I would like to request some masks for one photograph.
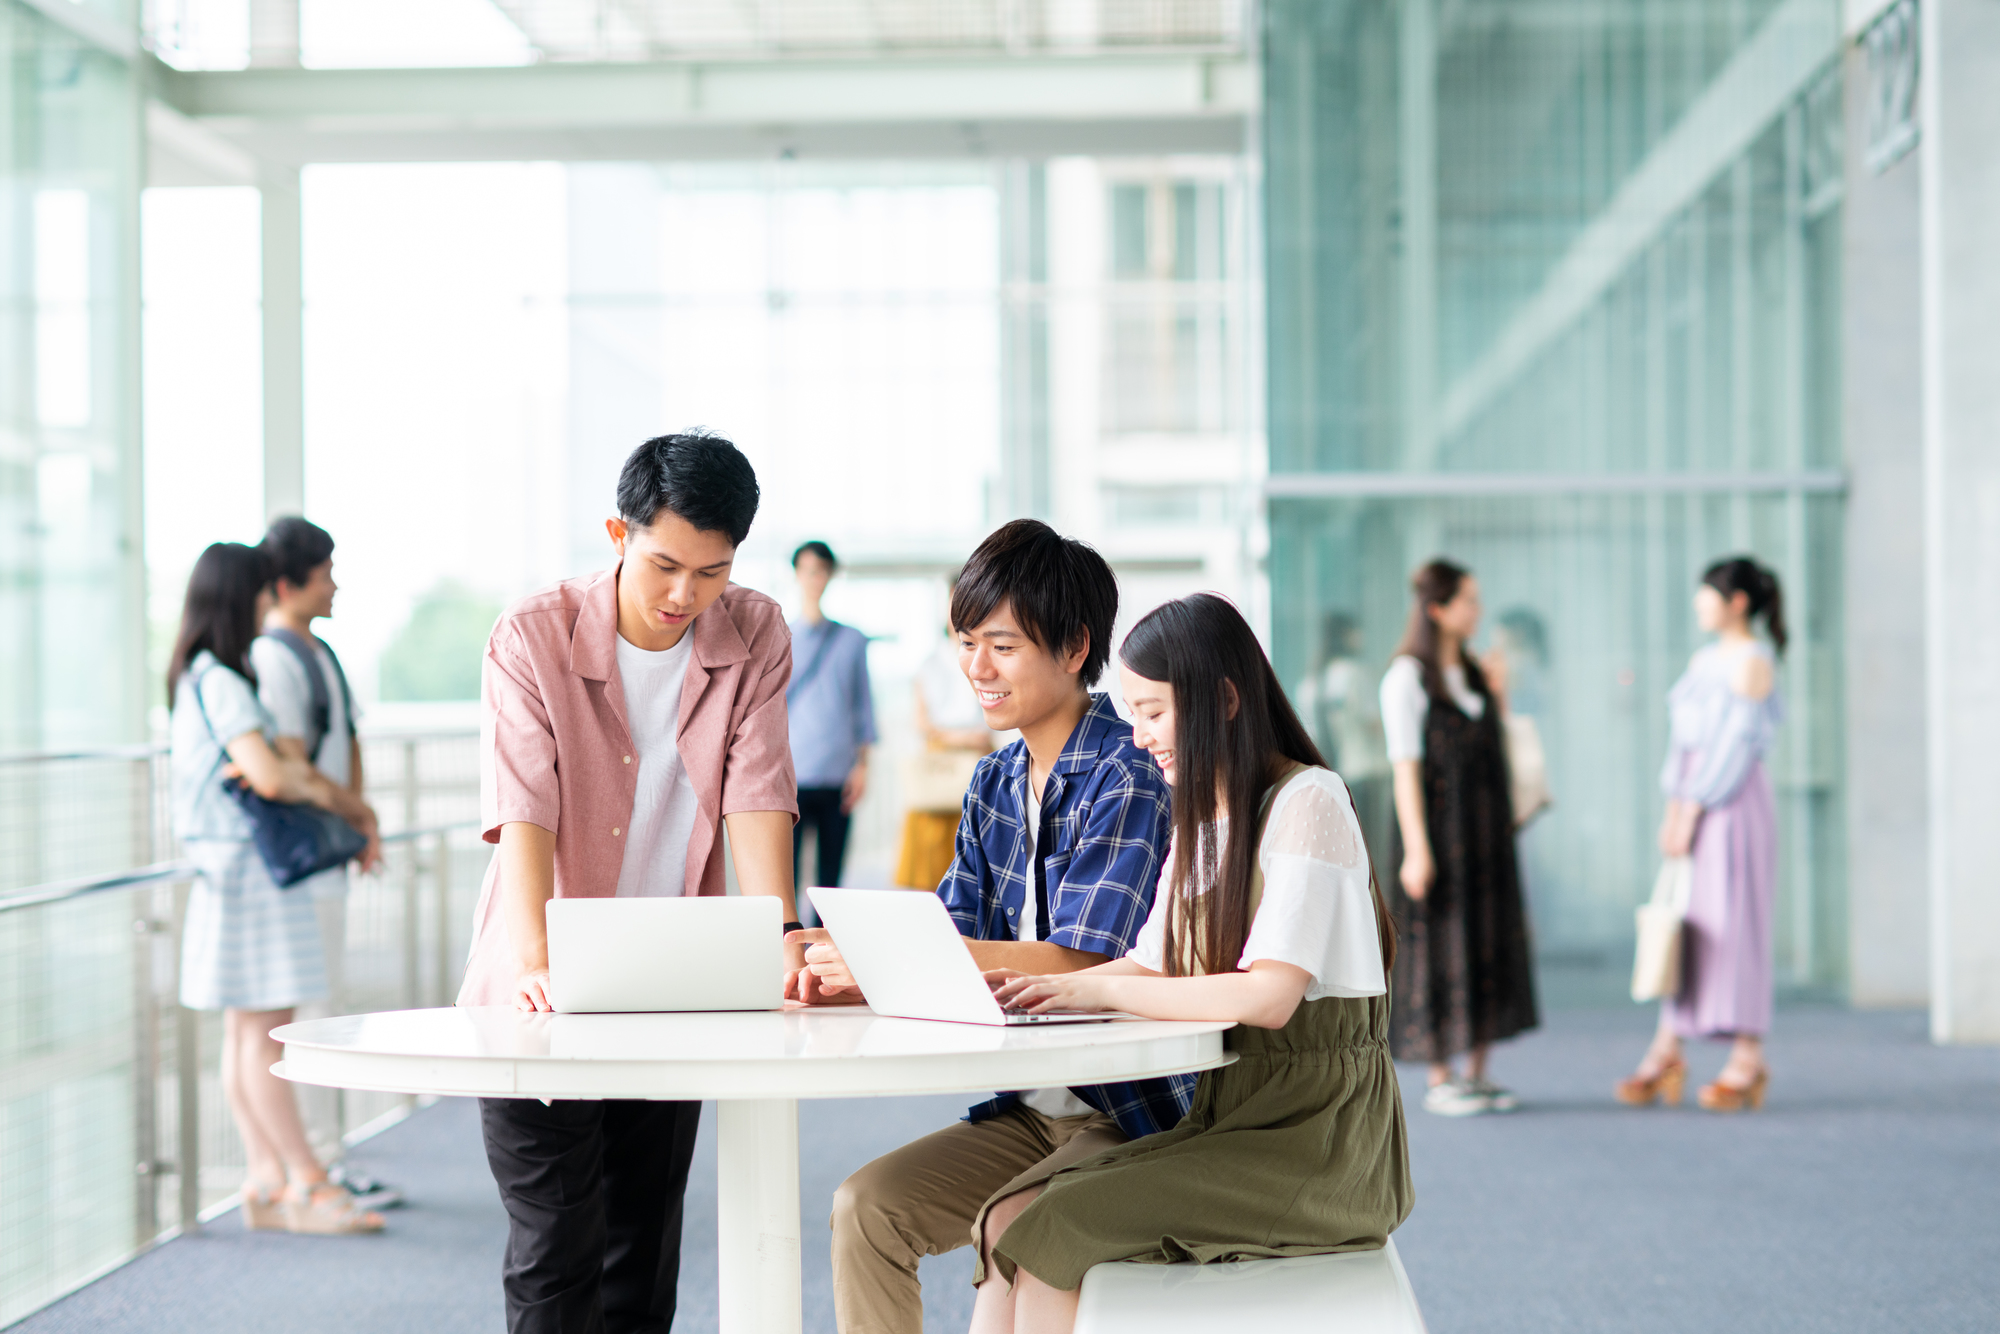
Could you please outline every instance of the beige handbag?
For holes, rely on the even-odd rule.
[[[1631,995],[1634,1001],[1654,1000],[1675,995],[1680,991],[1684,926],[1691,884],[1691,860],[1685,856],[1664,858],[1649,902],[1637,907],[1637,937]]]
[[[1531,715],[1510,714],[1503,719],[1503,737],[1509,771],[1509,787],[1514,824],[1517,830],[1554,803],[1548,778],[1545,753],[1537,725]]]
[[[915,811],[958,812],[981,756],[967,750],[926,749],[905,757],[901,772],[903,801],[906,808]]]

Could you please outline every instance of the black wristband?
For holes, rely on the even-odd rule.
[[[806,929],[802,923],[797,921],[789,921],[784,923],[781,929],[781,934],[788,934],[794,931],[802,930]]]

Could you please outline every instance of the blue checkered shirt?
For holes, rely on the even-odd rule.
[[[1121,957],[1131,948],[1150,912],[1170,831],[1171,794],[1155,763],[1132,742],[1130,726],[1117,717],[1107,695],[1097,694],[1052,769],[1043,794],[1042,818],[1051,838],[1043,872],[1048,910],[1045,940],[1068,948]],[[1028,757],[1025,741],[1017,741],[981,761],[963,803],[954,862],[938,890],[962,935],[981,940],[1016,940],[1034,891],[1035,834],[1026,828]],[[1172,1128],[1188,1110],[1196,1077],[1183,1075],[1151,1080],[1074,1088],[1077,1097],[1115,1120],[1130,1139]],[[976,1122],[1006,1112],[1019,1100],[1011,1091],[971,1109],[967,1119]]]

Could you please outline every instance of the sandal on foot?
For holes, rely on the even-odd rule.
[[[304,1189],[302,1196],[295,1190],[286,1194],[283,1202],[287,1229],[294,1233],[320,1235],[344,1235],[381,1232],[385,1224],[381,1214],[356,1208],[352,1197],[345,1189],[330,1182],[322,1182]]]
[[[288,1225],[285,1209],[283,1186],[267,1186],[252,1180],[246,1180],[241,1191],[242,1215],[246,1230],[286,1230]]]

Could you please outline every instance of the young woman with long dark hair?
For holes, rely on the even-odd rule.
[[[1072,1329],[1082,1276],[1095,1263],[1129,1259],[1206,1262],[1381,1248],[1412,1205],[1403,1110],[1387,1045],[1387,978],[1396,943],[1348,794],[1293,712],[1247,622],[1220,596],[1202,594],[1165,604],[1137,623],[1122,645],[1121,679],[1137,743],[1150,752],[1173,788],[1173,844],[1149,921],[1127,957],[1076,973],[1045,977],[993,974],[1002,1003],[1023,1009],[1114,1009],[1158,1019],[1236,1021],[1224,1040],[1238,1062],[1200,1075],[1189,1114],[1173,1129],[1132,1141],[1040,1179],[1016,1179],[983,1213],[974,1334]]]
[[[1413,603],[1403,641],[1381,684],[1381,704],[1386,745],[1393,772],[1399,872],[1391,900],[1404,951],[1404,965],[1397,973],[1391,1044],[1397,1059],[1427,1062],[1430,1086],[1423,1106],[1434,1113],[1460,1116],[1513,1109],[1515,1096],[1486,1079],[1489,1045],[1535,1027],[1538,1021],[1501,722],[1506,706],[1503,661],[1484,663],[1466,647],[1479,625],[1482,610],[1477,581],[1467,569],[1440,558],[1421,567],[1412,579]],[[1462,1080],[1452,1066],[1461,1054],[1468,1058]]]
[[[1698,1092],[1701,1107],[1728,1112],[1761,1106],[1769,1075],[1762,1050],[1773,1004],[1771,925],[1776,885],[1777,828],[1771,788],[1761,763],[1784,713],[1775,685],[1776,658],[1787,645],[1782,593],[1776,574],[1745,555],[1711,564],[1694,596],[1697,625],[1716,639],[1697,651],[1669,695],[1670,743],[1661,781],[1667,801],[1659,838],[1663,855],[1691,857],[1690,891],[1682,943],[1682,984],[1678,994],[1662,1002],[1659,1029],[1637,1072],[1616,1087],[1618,1099],[1632,1105],[1680,1101],[1686,1072],[1680,1046],[1683,1038],[1732,1039],[1732,1052],[1718,1078]],[[1764,620],[1771,644],[1755,637],[1756,620]]]
[[[309,889],[281,890],[253,845],[249,820],[224,787],[237,777],[266,800],[319,805],[360,825],[368,810],[352,792],[331,782],[303,758],[281,756],[272,743],[276,725],[258,697],[249,651],[271,606],[273,571],[257,548],[218,542],[205,549],[191,573],[166,683],[172,707],[171,746],[175,828],[186,855],[199,869],[184,921],[180,1001],[187,1008],[224,1011],[221,1083],[248,1157],[242,1204],[246,1226],[314,1233],[376,1232],[384,1224],[379,1214],[358,1210],[348,1192],[332,1182],[306,1139],[292,1085],[269,1071],[283,1053],[269,1032],[291,1020],[296,1005],[326,997],[327,983],[316,910]]]

